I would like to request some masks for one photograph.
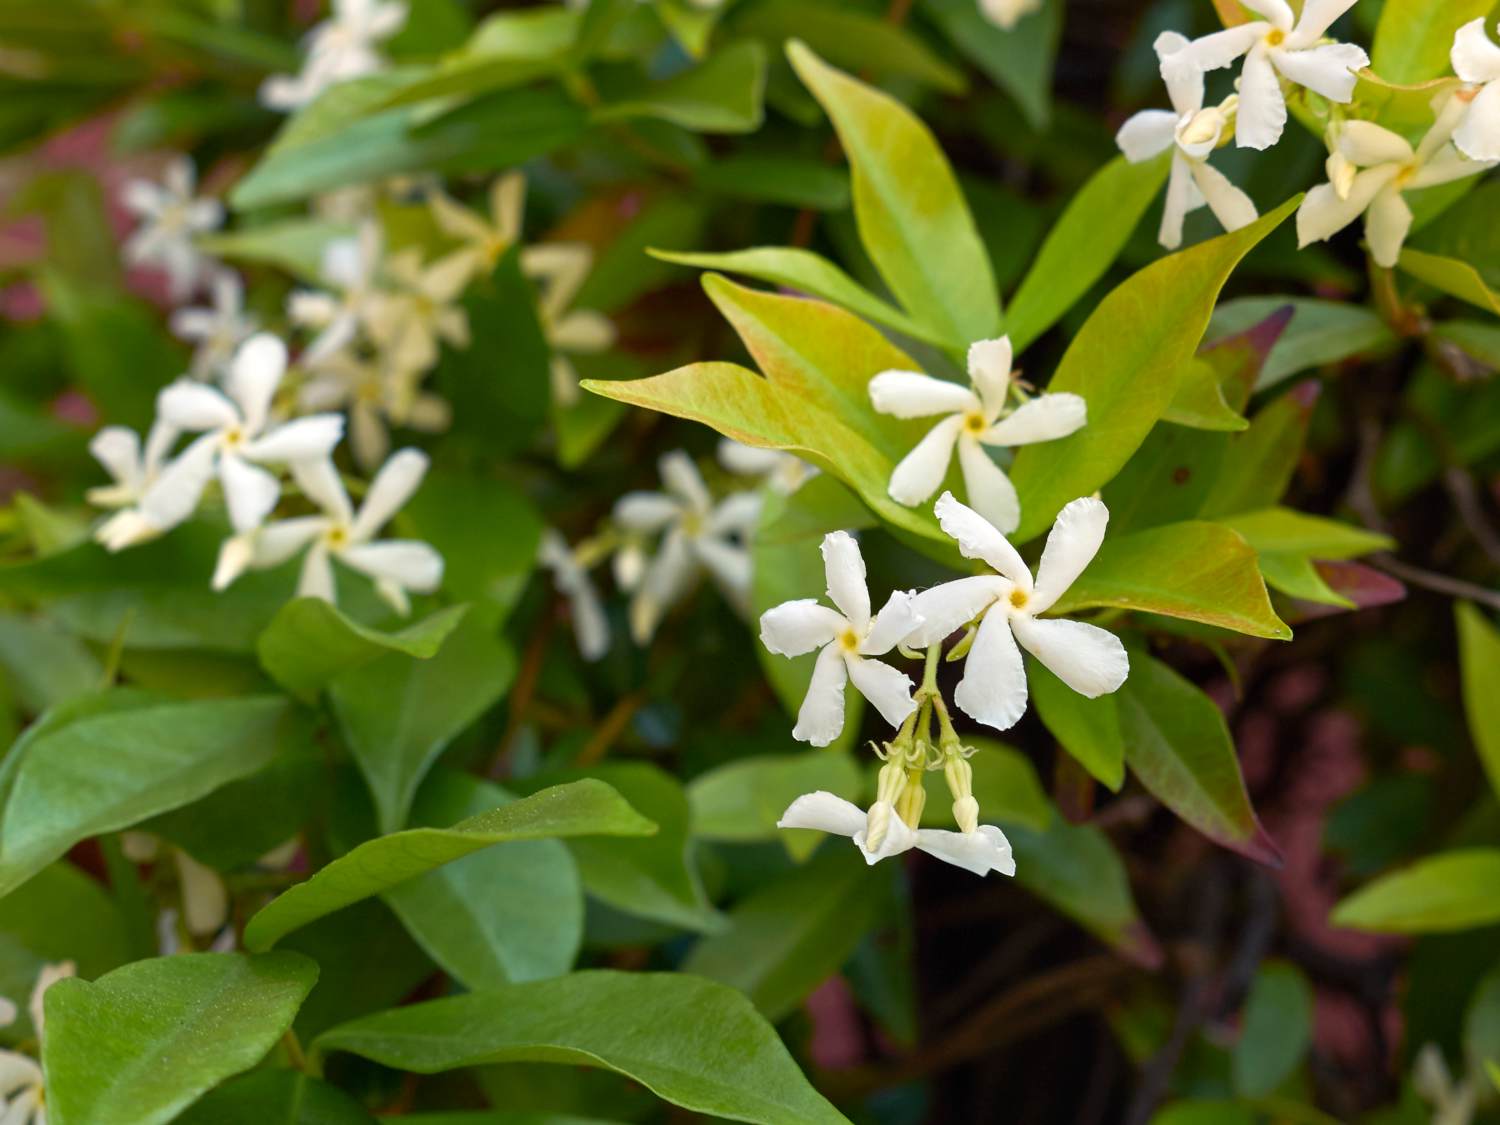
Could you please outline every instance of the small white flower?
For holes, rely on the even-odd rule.
[[[301,363],[316,365],[348,347],[354,340],[362,325],[368,325],[374,316],[379,298],[375,288],[375,278],[381,264],[383,239],[380,227],[372,220],[361,225],[355,237],[332,240],[323,251],[322,278],[332,291],[297,290],[288,297],[287,315],[292,324],[315,330],[317,334],[301,355]]]
[[[982,876],[992,871],[1014,876],[1015,868],[1011,847],[1000,829],[992,825],[979,825],[971,832],[910,828],[889,806],[881,810],[886,829],[877,849],[868,849],[866,833],[870,815],[853,804],[828,792],[819,791],[798,797],[789,807],[778,822],[778,827],[811,829],[851,837],[869,864],[914,848]]]
[[[1486,34],[1484,17],[1479,17],[1458,29],[1451,51],[1451,61],[1455,72],[1469,87],[1460,96],[1466,100],[1468,108],[1453,135],[1454,144],[1461,153],[1474,160],[1489,161],[1500,159],[1500,48]]]
[[[159,478],[169,452],[180,434],[175,428],[158,418],[149,430],[144,449],[136,432],[124,426],[107,426],[100,430],[89,443],[89,451],[110,475],[113,484],[88,489],[86,499],[97,507],[121,508],[139,504]]]
[[[217,228],[223,222],[224,210],[218,200],[195,197],[195,175],[192,159],[180,155],[166,165],[161,185],[142,179],[131,180],[124,186],[122,202],[141,222],[124,244],[123,255],[130,264],[160,267],[166,274],[172,299],[178,302],[190,296],[213,268],[212,261],[193,244],[194,236]]]
[[[1468,107],[1460,96],[1448,96],[1431,128],[1415,149],[1401,136],[1369,121],[1346,121],[1332,134],[1334,153],[1329,162],[1330,182],[1309,190],[1296,215],[1300,247],[1331,237],[1363,214],[1371,255],[1377,264],[1388,269],[1396,264],[1414,216],[1402,193],[1477,175],[1500,162],[1467,160],[1449,141]]]
[[[232,360],[224,391],[184,378],[165,388],[157,398],[158,415],[168,424],[184,432],[204,432],[178,459],[191,462],[197,471],[177,479],[178,491],[172,498],[185,518],[196,506],[210,471],[217,471],[232,526],[241,535],[259,525],[274,508],[280,496],[280,480],[258,464],[287,464],[328,455],[343,435],[343,418],[335,414],[312,415],[274,426],[270,423],[270,407],[286,368],[286,347],[277,337],[263,333],[246,340]],[[167,477],[164,473],[155,490],[160,490]]]
[[[1233,96],[1217,107],[1204,108],[1204,82],[1202,72],[1192,66],[1170,65],[1168,60],[1188,42],[1182,36],[1169,32],[1157,37],[1156,50],[1162,60],[1161,73],[1174,109],[1141,111],[1126,121],[1116,135],[1116,143],[1129,162],[1140,163],[1172,148],[1172,162],[1159,234],[1159,244],[1172,251],[1182,244],[1183,223],[1188,214],[1206,203],[1226,231],[1234,231],[1254,221],[1258,213],[1248,196],[1208,163],[1208,157],[1219,144],[1236,110],[1237,99]]]
[[[558,531],[548,528],[543,531],[538,550],[538,563],[552,572],[554,585],[557,591],[568,603],[579,651],[586,661],[596,661],[606,654],[610,645],[610,629],[603,607],[586,571],[574,551]]]
[[[787,495],[794,493],[804,482],[819,474],[816,468],[792,454],[783,451],[749,446],[729,438],[723,438],[717,449],[717,460],[726,470],[737,475],[762,478],[774,491]]]
[[[587,245],[579,243],[548,243],[525,248],[521,258],[522,271],[539,283],[541,290],[538,313],[544,335],[552,351],[551,379],[554,402],[562,406],[573,406],[580,397],[579,378],[568,355],[597,353],[609,349],[616,340],[616,329],[608,317],[596,311],[570,309],[571,304],[582,287],[592,265],[592,251]]]
[[[367,326],[371,340],[384,352],[391,366],[399,370],[426,371],[438,361],[441,343],[465,349],[470,341],[468,314],[457,301],[469,282],[469,268],[462,260],[451,257],[423,266],[419,250],[412,249],[391,255],[384,264],[384,275],[399,288],[372,295]]]
[[[320,515],[288,518],[225,541],[213,581],[214,589],[224,588],[246,569],[274,567],[307,550],[296,595],[337,601],[332,558],[374,580],[377,593],[401,616],[410,612],[408,592],[431,593],[440,586],[444,567],[442,556],[428,543],[412,540],[375,540],[375,535],[418,489],[428,467],[428,458],[416,449],[405,449],[394,454],[374,477],[357,512],[328,456],[292,463],[293,477],[304,493],[323,511]]]
[[[1015,489],[1005,472],[990,458],[984,447],[1010,447],[1059,439],[1079,430],[1088,420],[1085,401],[1071,393],[1042,394],[1006,412],[1011,387],[1012,347],[1008,337],[974,343],[968,351],[968,369],[973,389],[915,372],[886,371],[873,376],[868,387],[876,411],[907,419],[946,414],[893,470],[887,490],[892,499],[909,507],[926,502],[941,485],[956,446],[969,502],[1004,532],[1013,531],[1020,522],[1020,505]]]
[[[989,22],[1007,31],[1012,30],[1023,17],[1042,8],[1044,0],[978,0],[978,6],[981,13]]]
[[[393,365],[390,355],[383,353],[370,359],[358,358],[349,350],[336,353],[316,365],[298,388],[298,404],[307,411],[348,410],[350,446],[356,464],[367,473],[376,469],[387,457],[390,445],[388,426],[401,426],[433,434],[447,429],[451,422],[451,407],[444,398],[421,389],[423,372]]]
[[[826,534],[822,545],[828,595],[838,610],[830,609],[809,598],[790,601],[767,610],[760,618],[762,644],[773,654],[794,657],[821,649],[792,736],[820,747],[830,744],[842,731],[845,716],[844,687],[850,680],[892,726],[899,726],[915,709],[910,678],[904,673],[873,658],[890,652],[920,624],[909,593],[895,590],[879,613],[872,617],[864,563],[857,541],[845,531]]]
[[[934,508],[943,530],[957,541],[965,558],[984,560],[997,574],[960,579],[920,592],[912,606],[923,621],[907,642],[917,648],[938,643],[952,631],[983,614],[953,700],[971,719],[1003,731],[1013,726],[1024,713],[1029,695],[1018,641],[1070,688],[1091,699],[1117,690],[1128,676],[1128,657],[1117,635],[1087,623],[1038,617],[1057,602],[1092,560],[1103,540],[1109,514],[1104,504],[1096,498],[1077,498],[1062,509],[1047,540],[1035,581],[1015,548],[984,518],[945,492]]]
[[[491,185],[489,195],[490,214],[488,219],[461,205],[438,189],[428,194],[428,201],[434,218],[443,233],[464,243],[449,256],[463,268],[467,279],[490,275],[504,255],[521,238],[527,180],[521,172],[511,172],[498,177]]]
[[[177,428],[159,417],[149,431],[143,452],[138,434],[122,426],[105,427],[90,441],[90,452],[107,470],[114,483],[91,489],[85,494],[90,503],[119,510],[96,529],[93,537],[113,553],[150,540],[178,525],[191,514],[213,470],[211,449],[196,446],[169,462],[166,455],[180,434]]]
[[[686,596],[701,570],[707,570],[731,604],[741,613],[747,613],[753,564],[744,542],[752,534],[759,516],[761,497],[753,492],[736,493],[715,504],[694,463],[682,450],[664,454],[658,464],[666,492],[631,492],[620,498],[613,509],[613,518],[625,532],[637,535],[664,534],[657,552],[641,569],[629,612],[632,638],[641,646],[649,641],[666,610]]]
[[[1357,45],[1321,41],[1328,28],[1357,0],[1306,0],[1299,19],[1286,0],[1242,0],[1245,6],[1266,18],[1226,29],[1194,41],[1173,42],[1174,50],[1164,57],[1164,67],[1189,67],[1201,72],[1222,68],[1245,56],[1238,87],[1240,100],[1236,133],[1237,146],[1263,150],[1279,141],[1287,119],[1287,109],[1278,74],[1337,103],[1350,103],[1357,80],[1357,72],[1370,64],[1369,56]]]
[[[191,307],[178,309],[171,314],[170,323],[171,331],[180,338],[197,344],[189,372],[198,380],[208,380],[224,373],[237,347],[256,330],[255,319],[245,313],[243,286],[239,276],[228,270],[218,270],[211,282],[212,305],[208,307]]]
[[[399,31],[408,17],[406,0],[332,0],[332,17],[312,29],[305,38],[303,67],[299,75],[272,75],[261,85],[260,100],[267,108],[284,112],[299,108],[314,99],[327,88],[340,82],[378,72],[385,68],[385,61],[375,46]]]

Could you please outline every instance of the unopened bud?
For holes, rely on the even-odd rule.
[[[1183,144],[1195,146],[1216,143],[1225,125],[1224,116],[1217,107],[1199,110],[1181,130],[1180,139]]]
[[[906,769],[904,763],[897,754],[892,754],[881,768],[878,775],[876,802],[894,806],[900,798],[906,783]]]
[[[878,852],[889,829],[889,820],[892,807],[890,803],[882,800],[872,805],[867,814],[865,837],[865,847],[872,852]]]
[[[926,796],[925,788],[922,781],[924,771],[917,769],[908,772],[905,785],[896,808],[902,820],[913,829],[918,828],[925,804]]]
[[[1339,199],[1348,200],[1357,171],[1356,166],[1341,152],[1336,151],[1328,157],[1325,165],[1330,183]]]
[[[953,814],[960,830],[965,833],[972,833],[977,829],[979,808],[977,800],[972,795],[956,800],[953,805]]]

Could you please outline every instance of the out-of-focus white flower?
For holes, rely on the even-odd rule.
[[[194,165],[189,157],[179,155],[166,165],[161,184],[138,178],[126,183],[121,201],[141,222],[122,246],[127,263],[159,267],[166,273],[171,299],[178,302],[190,296],[214,267],[212,261],[194,245],[194,236],[216,229],[223,222],[224,210],[219,200],[196,197]]]
[[[1079,430],[1087,421],[1086,403],[1079,395],[1068,393],[1042,394],[1006,411],[1011,391],[1012,346],[1007,336],[973,344],[968,351],[968,369],[973,389],[916,372],[884,371],[871,378],[868,389],[876,411],[906,419],[946,414],[894,469],[888,487],[890,497],[910,507],[928,500],[942,483],[956,445],[969,503],[1005,534],[1019,526],[1020,508],[1016,492],[1006,473],[990,458],[984,447],[1011,447],[1059,439]]]
[[[121,835],[121,850],[131,862],[139,864],[158,862],[164,855],[171,860],[176,871],[183,920],[190,934],[201,937],[219,933],[228,920],[229,902],[227,888],[217,872],[201,863],[182,849],[146,832],[129,830]]]
[[[1478,1107],[1479,1086],[1471,1075],[1459,1080],[1455,1080],[1439,1047],[1434,1043],[1426,1043],[1417,1053],[1412,1072],[1412,1085],[1418,1096],[1432,1107],[1433,1113],[1429,1125],[1471,1125]]]
[[[411,249],[391,255],[384,264],[384,276],[398,288],[374,293],[366,326],[373,343],[385,353],[389,362],[395,369],[426,371],[439,359],[440,342],[466,349],[470,340],[467,312],[456,302],[469,281],[469,269],[464,261],[448,257],[424,267],[419,250]]]
[[[223,374],[239,345],[255,331],[256,321],[245,313],[243,285],[238,275],[229,270],[220,270],[213,276],[210,287],[213,305],[206,307],[190,307],[177,309],[171,314],[170,327],[175,335],[196,345],[189,372],[197,379],[208,380]]]
[[[1218,145],[1237,110],[1237,96],[1232,96],[1216,107],[1204,108],[1204,81],[1202,72],[1193,66],[1169,65],[1169,60],[1187,44],[1185,37],[1169,32],[1158,37],[1155,48],[1162,62],[1161,71],[1173,110],[1143,110],[1126,121],[1116,135],[1116,143],[1129,162],[1140,163],[1172,148],[1172,162],[1158,240],[1167,250],[1181,246],[1184,220],[1189,213],[1206,203],[1227,232],[1236,230],[1254,221],[1258,213],[1248,196],[1208,163],[1208,157]]]
[[[1468,107],[1453,136],[1454,145],[1464,155],[1475,161],[1492,161],[1500,159],[1500,48],[1486,34],[1484,17],[1479,17],[1457,30],[1451,52],[1451,61],[1455,72],[1468,86],[1459,94]]]
[[[1007,31],[1012,30],[1023,17],[1042,8],[1044,0],[977,0],[980,13],[991,23]]]
[[[545,338],[552,350],[551,377],[554,401],[561,406],[571,406],[578,401],[580,394],[578,375],[569,357],[578,354],[593,354],[607,350],[615,343],[616,333],[612,320],[598,311],[570,309],[571,304],[583,285],[592,266],[592,251],[587,245],[579,243],[547,243],[526,248],[522,254],[521,264],[524,272],[538,282],[541,290],[538,312]]]
[[[378,299],[375,283],[383,252],[383,238],[379,225],[372,220],[362,224],[356,236],[334,240],[323,251],[322,278],[332,291],[298,290],[289,295],[287,311],[289,320],[296,325],[318,333],[299,358],[306,365],[316,365],[351,345],[363,324],[368,326],[376,311]]]
[[[1089,564],[1102,542],[1109,515],[1104,503],[1094,498],[1080,498],[1066,505],[1059,514],[1045,546],[1036,580],[1010,542],[982,516],[945,493],[934,508],[942,529],[958,542],[963,557],[985,561],[996,574],[960,579],[920,592],[912,602],[921,622],[907,642],[918,648],[937,643],[962,625],[982,615],[953,701],[973,719],[1002,731],[1014,725],[1024,713],[1029,695],[1018,641],[1070,688],[1089,698],[1116,691],[1128,676],[1128,657],[1117,635],[1087,623],[1038,617],[1053,606]]]
[[[89,443],[89,451],[113,479],[110,485],[91,488],[86,493],[87,500],[96,506],[108,508],[121,508],[139,504],[159,477],[168,455],[179,434],[175,428],[158,418],[149,430],[143,451],[139,434],[124,426],[108,426],[101,429]]]
[[[406,427],[422,432],[435,433],[444,431],[451,423],[451,408],[444,398],[421,388],[423,372],[394,365],[390,356],[383,353],[370,358],[359,358],[347,349],[328,358],[312,369],[298,388],[298,403],[303,409],[313,411],[347,410],[350,447],[357,466],[370,473],[384,461],[390,448],[389,426]]]
[[[697,468],[683,451],[674,451],[663,455],[658,464],[666,492],[629,492],[615,504],[613,520],[628,533],[645,536],[663,534],[658,551],[644,567],[634,591],[629,613],[632,637],[642,646],[649,641],[666,610],[686,596],[702,569],[708,571],[731,604],[742,613],[748,612],[752,566],[749,552],[742,542],[753,533],[762,500],[755,492],[736,493],[715,504]]]
[[[606,654],[610,645],[610,629],[603,607],[590,579],[577,554],[558,531],[547,527],[542,534],[537,555],[539,564],[551,571],[555,588],[568,604],[579,650],[585,660],[596,661]]]
[[[805,482],[818,474],[818,469],[792,454],[783,451],[750,446],[729,438],[723,438],[717,449],[717,459],[726,470],[737,475],[760,478],[775,491],[788,495],[796,491]]]
[[[293,477],[304,493],[322,510],[320,515],[288,518],[226,540],[213,581],[216,590],[226,587],[245,570],[277,566],[306,550],[297,592],[299,597],[316,597],[334,603],[336,595],[332,558],[372,578],[381,597],[404,617],[410,610],[408,592],[431,593],[441,584],[444,559],[429,543],[412,540],[376,540],[376,535],[418,488],[428,467],[428,458],[415,448],[395,453],[374,477],[356,513],[334,465],[327,457],[291,464]]]
[[[275,75],[266,79],[260,90],[260,100],[267,108],[285,112],[300,108],[337,83],[381,71],[386,64],[376,45],[400,31],[407,18],[407,3],[403,0],[332,0],[332,17],[313,28],[305,39],[303,68],[298,75]]]
[[[428,201],[435,220],[443,232],[464,244],[448,256],[463,270],[467,280],[491,274],[502,257],[521,238],[526,188],[525,176],[519,172],[509,172],[495,179],[489,190],[489,218],[482,216],[458,203],[439,189],[428,194]]]
[[[1330,183],[1315,186],[1305,197],[1297,213],[1297,228],[1300,246],[1329,238],[1363,215],[1371,256],[1378,265],[1388,268],[1396,265],[1414,216],[1403,195],[1407,191],[1430,187],[1481,173],[1500,162],[1467,160],[1451,143],[1454,130],[1468,108],[1460,96],[1447,95],[1435,122],[1415,150],[1403,137],[1370,121],[1346,121],[1331,134],[1334,153],[1329,162]]]
[[[340,415],[320,413],[272,426],[270,415],[271,402],[286,370],[286,348],[279,338],[263,332],[246,340],[232,359],[224,391],[184,378],[163,389],[157,400],[158,417],[182,432],[203,432],[177,460],[203,465],[203,470],[173,478],[181,492],[174,499],[177,507],[189,513],[195,508],[210,470],[217,472],[232,527],[241,535],[258,526],[276,505],[280,495],[280,480],[260,464],[287,464],[327,456],[342,438],[344,421]],[[164,472],[153,490],[159,491],[170,476]]]
[[[1242,0],[1243,4],[1265,19],[1240,25],[1188,42],[1175,35],[1168,38],[1172,49],[1163,56],[1163,71],[1172,68],[1205,71],[1226,67],[1244,55],[1240,79],[1236,145],[1263,150],[1280,140],[1287,118],[1287,108],[1278,75],[1338,103],[1350,103],[1357,80],[1357,72],[1370,64],[1369,56],[1358,45],[1321,41],[1326,31],[1357,0],[1307,0],[1298,18],[1286,0]]]
[[[868,813],[850,802],[823,790],[798,797],[788,808],[778,822],[778,827],[811,829],[850,837],[870,864],[915,848],[981,876],[993,871],[1014,876],[1015,868],[1011,847],[1001,829],[992,825],[980,825],[972,832],[911,828],[891,808],[875,806]],[[873,815],[885,827],[878,845],[873,849],[869,847],[867,833]]]
[[[46,1115],[44,1103],[45,1079],[42,1069],[33,1057],[18,1051],[0,1050],[0,1125],[46,1125]],[[39,974],[31,995],[28,1007],[37,1041],[38,1053],[44,1036],[44,995],[49,988],[59,980],[75,975],[74,962],[44,965]],[[14,1020],[16,1013],[16,1004],[5,1000],[6,1024]]]

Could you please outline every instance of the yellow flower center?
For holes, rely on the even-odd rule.
[[[861,641],[852,628],[846,628],[840,635],[838,639],[839,643],[844,650],[851,652],[856,652]]]
[[[987,423],[982,413],[974,410],[965,415],[963,427],[966,432],[976,437],[987,429]]]
[[[1285,32],[1279,29],[1273,29],[1266,37],[1267,46],[1274,47],[1281,45],[1284,41],[1286,37]]]
[[[224,434],[222,440],[225,447],[229,449],[235,449],[243,445],[245,441],[245,435],[241,426],[231,426]]]
[[[333,550],[339,550],[346,547],[350,544],[351,538],[348,528],[342,525],[335,525],[328,530],[325,537],[327,546]]]
[[[1014,588],[1009,595],[1010,604],[1015,608],[1020,609],[1025,607],[1029,600],[1028,594],[1023,590],[1019,588]]]

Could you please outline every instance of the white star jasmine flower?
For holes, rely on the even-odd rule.
[[[744,543],[754,531],[762,500],[755,492],[736,493],[715,504],[697,468],[683,451],[665,453],[658,464],[666,492],[629,492],[614,505],[613,519],[626,533],[643,536],[663,534],[657,553],[640,570],[629,612],[632,638],[641,646],[649,641],[666,610],[684,598],[702,570],[707,570],[727,599],[741,613],[748,612],[752,567],[750,555]]]
[[[471,342],[467,311],[457,302],[469,281],[469,269],[463,261],[449,257],[424,267],[419,250],[413,249],[391,255],[384,264],[385,276],[399,288],[373,295],[367,327],[373,343],[386,353],[392,366],[402,370],[424,371],[432,367],[439,358],[441,342],[463,349]]]
[[[224,373],[237,347],[255,331],[256,321],[244,311],[243,286],[238,275],[228,270],[219,270],[211,281],[212,306],[208,307],[192,307],[176,309],[171,315],[170,326],[175,335],[196,345],[189,373],[195,378],[206,381]]]
[[[982,516],[945,493],[934,507],[942,529],[958,542],[963,557],[985,561],[997,574],[959,579],[916,594],[912,607],[923,620],[906,643],[918,647],[935,644],[964,624],[981,616],[953,701],[972,719],[1001,731],[1012,727],[1024,713],[1029,695],[1018,642],[1070,688],[1091,699],[1117,690],[1128,676],[1128,657],[1117,635],[1087,623],[1039,617],[1057,602],[1092,560],[1103,540],[1109,514],[1104,504],[1096,498],[1077,498],[1062,509],[1047,540],[1035,581],[1015,548]]]
[[[592,264],[592,251],[587,245],[579,243],[547,243],[526,248],[522,255],[522,267],[528,276],[538,281],[541,290],[538,313],[545,338],[552,350],[551,379],[554,402],[564,407],[576,404],[580,396],[579,378],[569,355],[600,353],[610,348],[617,338],[613,321],[598,311],[571,309],[571,304],[585,282]]]
[[[348,350],[332,355],[315,366],[298,388],[298,405],[309,411],[348,410],[350,448],[357,466],[370,473],[384,461],[390,449],[389,426],[407,427],[421,432],[437,433],[447,429],[451,422],[452,408],[443,397],[421,389],[423,371],[395,366],[386,352],[370,358],[358,358]]]
[[[760,478],[775,491],[787,495],[796,491],[805,482],[818,474],[817,468],[788,452],[750,446],[728,438],[720,440],[716,453],[719,464],[729,472],[742,476]]]
[[[1357,45],[1322,41],[1326,31],[1356,0],[1306,0],[1299,19],[1286,0],[1242,0],[1245,6],[1265,19],[1232,27],[1186,44],[1174,35],[1169,42],[1173,48],[1164,59],[1165,66],[1188,66],[1203,72],[1224,67],[1245,56],[1238,84],[1239,106],[1236,134],[1237,146],[1262,150],[1274,145],[1281,137],[1288,115],[1279,76],[1337,103],[1351,102],[1359,70],[1370,65],[1368,54]]]
[[[231,524],[241,535],[258,526],[274,508],[280,496],[280,481],[260,464],[285,464],[327,456],[342,437],[344,421],[338,414],[311,415],[278,425],[271,425],[270,406],[286,367],[286,347],[277,337],[263,333],[246,340],[232,360],[224,391],[184,378],[164,389],[157,398],[158,414],[166,423],[184,432],[204,432],[179,459],[201,459],[220,479]],[[183,475],[178,502],[189,512],[195,507],[209,473],[202,471]]]
[[[1457,30],[1451,52],[1451,61],[1455,72],[1468,86],[1460,95],[1468,107],[1453,136],[1454,145],[1463,154],[1476,162],[1500,160],[1500,48],[1486,34],[1484,17],[1479,17]]]
[[[449,258],[464,271],[467,280],[491,274],[507,251],[521,239],[527,181],[521,172],[509,172],[495,179],[489,190],[489,218],[482,216],[456,202],[438,189],[428,194],[429,206],[440,230],[464,245],[450,253]]]
[[[377,593],[403,617],[410,612],[408,592],[431,593],[440,586],[444,567],[442,556],[428,543],[412,540],[378,540],[374,537],[419,487],[428,467],[428,457],[416,449],[403,449],[392,456],[374,477],[357,512],[328,456],[292,463],[292,475],[302,490],[321,510],[321,514],[277,521],[225,542],[213,582],[215,590],[225,588],[246,569],[275,567],[306,550],[296,596],[336,602],[336,585],[331,560],[335,560],[373,579]]]
[[[170,295],[174,301],[180,301],[192,294],[213,268],[213,262],[194,245],[194,236],[215,229],[223,222],[224,210],[218,200],[195,196],[195,174],[192,160],[180,155],[165,166],[162,184],[142,179],[130,180],[124,187],[122,202],[141,222],[123,245],[123,255],[130,264],[160,267],[167,276]]]
[[[887,805],[882,810],[878,801],[869,814],[848,801],[822,790],[796,798],[778,822],[778,827],[811,829],[851,837],[869,865],[915,848],[944,861],[982,876],[994,870],[1011,877],[1016,873],[1010,844],[1000,829],[992,825],[980,825],[972,832],[911,828]],[[874,850],[868,846],[868,829],[873,813],[887,826],[878,845]]]
[[[991,23],[1007,31],[1012,30],[1023,17],[1042,8],[1044,0],[978,0],[978,6],[981,14]]]
[[[138,434],[122,426],[105,427],[90,441],[90,451],[111,476],[113,484],[89,489],[85,498],[98,506],[119,509],[96,529],[93,537],[113,553],[154,539],[189,518],[214,468],[211,448],[195,446],[170,461],[166,457],[181,431],[159,417],[148,433],[143,451]]]
[[[579,651],[585,660],[596,661],[606,654],[610,645],[610,629],[602,604],[578,555],[558,531],[548,528],[543,531],[538,550],[538,563],[551,571],[555,588],[568,604]]]
[[[272,75],[261,85],[260,100],[269,109],[287,112],[306,105],[329,87],[343,81],[379,72],[385,67],[385,60],[376,45],[399,31],[407,19],[407,4],[402,0],[332,0],[332,17],[309,31],[304,42],[304,65],[299,75]]]
[[[872,617],[864,564],[857,540],[843,530],[827,534],[822,544],[827,594],[838,610],[825,607],[815,599],[792,600],[767,610],[760,618],[762,644],[773,654],[794,657],[820,650],[792,737],[821,747],[829,744],[841,733],[845,719],[844,688],[850,680],[891,726],[899,726],[915,709],[910,678],[903,672],[872,658],[888,654],[920,624],[911,607],[911,594],[894,591],[883,608]]]
[[[1296,217],[1300,247],[1329,238],[1363,215],[1371,256],[1378,265],[1388,268],[1395,266],[1414,217],[1402,193],[1480,174],[1500,161],[1481,162],[1467,159],[1450,143],[1455,129],[1468,107],[1459,96],[1448,95],[1436,120],[1415,150],[1402,136],[1369,121],[1347,121],[1333,133],[1334,154],[1329,163],[1331,182],[1314,187],[1303,200]]]
[[[121,508],[139,504],[158,478],[179,433],[175,428],[158,418],[148,432],[144,448],[138,434],[125,426],[109,426],[102,428],[89,443],[89,451],[108,473],[112,481],[110,485],[91,488],[86,493],[87,500],[96,506],[108,508]]]
[[[876,411],[907,419],[946,414],[894,469],[888,487],[890,497],[910,507],[926,502],[941,485],[956,446],[969,502],[1003,531],[1013,531],[1021,519],[1017,493],[1005,472],[990,458],[984,447],[1011,447],[1063,438],[1086,425],[1086,404],[1080,396],[1068,393],[1042,394],[1006,411],[1011,391],[1012,346],[1007,336],[973,344],[968,351],[968,370],[974,389],[916,372],[885,371],[873,376],[868,387]]]
[[[1117,145],[1130,163],[1139,163],[1154,158],[1170,148],[1174,151],[1159,234],[1159,244],[1172,251],[1181,245],[1184,219],[1190,213],[1206,203],[1226,231],[1238,230],[1258,217],[1253,201],[1208,163],[1208,157],[1218,146],[1236,111],[1237,99],[1233,95],[1218,106],[1205,108],[1203,74],[1195,68],[1169,65],[1168,58],[1187,42],[1182,36],[1166,32],[1155,41],[1158,54],[1162,59],[1161,71],[1173,110],[1143,110],[1127,120],[1115,136]]]
[[[375,278],[380,267],[383,250],[382,232],[374,220],[361,224],[357,236],[331,241],[324,250],[321,273],[324,281],[332,291],[298,290],[289,295],[287,309],[288,319],[295,325],[314,330],[317,334],[301,355],[301,362],[310,365],[321,363],[353,342],[361,326],[368,325],[376,313],[379,298],[375,288]]]

